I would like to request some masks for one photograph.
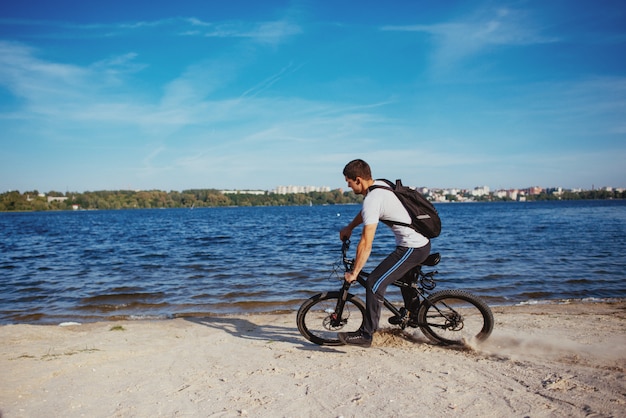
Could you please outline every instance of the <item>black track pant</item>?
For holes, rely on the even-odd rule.
[[[371,272],[366,282],[366,315],[361,332],[370,336],[377,330],[384,296],[388,285],[401,278],[412,268],[421,263],[428,257],[431,247],[430,243],[425,246],[420,248],[416,248],[398,247]]]

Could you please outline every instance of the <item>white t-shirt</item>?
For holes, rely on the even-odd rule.
[[[400,201],[393,192],[385,189],[378,188],[368,192],[363,202],[361,213],[364,225],[377,224],[380,220],[395,221],[410,224],[411,220],[410,216]],[[394,224],[391,228],[395,237],[396,245],[411,248],[420,248],[428,244],[429,240],[412,228]],[[389,186],[384,182],[375,180],[374,185]]]

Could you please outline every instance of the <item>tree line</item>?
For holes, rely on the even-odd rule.
[[[355,195],[352,191],[344,192],[338,189],[327,192],[318,192],[287,194],[276,194],[267,192],[263,194],[254,194],[240,193],[226,194],[214,189],[194,189],[190,190],[168,192],[156,190],[146,191],[91,191],[80,193],[72,193],[50,192],[45,196],[36,191],[25,192],[13,191],[0,194],[0,211],[35,211],[58,210],[95,210],[173,208],[244,206],[289,206],[346,204],[362,202],[362,197]],[[600,199],[626,199],[626,191],[591,190],[576,192],[564,192],[558,195],[551,193],[543,193],[526,196],[526,201]],[[508,199],[496,197],[493,193],[473,199],[477,201],[502,201]]]
[[[220,191],[212,189],[193,189],[195,190],[173,191],[167,192],[158,190],[144,191],[91,191],[80,193],[71,193],[49,192],[45,197],[37,191],[23,192],[13,191],[0,194],[0,211],[35,211],[58,210],[97,210],[130,209],[222,207],[231,206],[283,206],[341,204],[358,203],[362,201],[361,197],[356,195],[352,192],[343,192],[339,189],[328,192],[317,192],[290,194],[250,194],[242,193],[225,194]]]
[[[558,193],[544,191],[538,194],[524,196],[526,201],[544,201],[567,200],[601,200],[622,199],[626,199],[626,191],[612,190],[585,190],[576,192],[570,191],[565,191]],[[506,201],[512,199],[506,198],[497,198],[493,193],[488,195],[476,198],[476,201]]]

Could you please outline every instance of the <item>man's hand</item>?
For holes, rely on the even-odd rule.
[[[355,271],[345,272],[344,277],[345,281],[349,283],[352,283],[356,281],[358,276],[359,275],[354,272]]]
[[[352,231],[352,230],[349,225],[340,230],[340,239],[343,241],[347,240],[351,237]]]

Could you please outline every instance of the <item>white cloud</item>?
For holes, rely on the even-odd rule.
[[[151,21],[136,21],[132,22],[79,24],[57,21],[0,19],[0,25],[9,26],[36,26],[40,28],[49,28],[49,33],[39,36],[52,38],[85,37],[130,37],[138,33],[155,30],[162,32],[171,31],[172,35],[224,38],[247,38],[260,43],[274,46],[302,33],[302,28],[294,21],[287,19],[268,21],[229,21],[207,22],[195,17],[180,17],[178,18],[169,18]]]
[[[538,27],[523,12],[509,9],[499,9],[494,11],[482,12],[465,20],[454,22],[425,25],[421,24],[401,26],[384,26],[380,30],[389,31],[428,33],[433,36],[437,47],[434,53],[434,63],[437,68],[449,67],[466,58],[485,51],[490,48],[500,46],[517,46],[556,42],[557,38],[543,35]]]

